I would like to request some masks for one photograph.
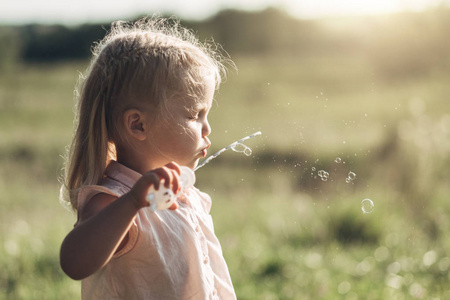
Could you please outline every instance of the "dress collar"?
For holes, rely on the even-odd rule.
[[[130,188],[132,188],[136,182],[136,181],[142,177],[142,174],[139,173],[117,162],[118,161],[111,160],[107,167],[105,171],[105,175],[109,177],[122,183]]]

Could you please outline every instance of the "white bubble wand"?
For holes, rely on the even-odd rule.
[[[227,150],[232,149],[237,152],[242,152],[248,156],[251,155],[251,149],[241,143],[251,138],[258,136],[262,134],[261,131],[258,131],[237,141],[236,141],[225,147],[220,150],[214,154],[210,156],[198,165],[194,170],[195,171],[202,167],[221,154]],[[238,150],[238,146],[243,148],[242,150]]]

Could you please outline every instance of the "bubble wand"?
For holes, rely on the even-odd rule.
[[[242,145],[242,142],[243,142],[251,138],[258,136],[262,134],[261,131],[258,131],[237,141],[236,141],[225,147],[220,150],[214,154],[210,156],[198,165],[194,170],[195,171],[202,167],[221,154],[227,150],[232,149],[234,150],[237,145]],[[245,152],[246,150],[250,150],[249,148],[244,145],[243,146],[246,148],[242,151],[237,151],[239,152],[243,152],[247,155],[247,154],[249,152]],[[251,153],[250,151],[250,154],[248,154],[249,156]]]

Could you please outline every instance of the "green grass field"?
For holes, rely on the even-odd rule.
[[[217,101],[210,115],[212,152],[246,135],[261,130],[263,135],[247,142],[254,152],[250,158],[234,152],[226,153],[197,172],[197,186],[212,196],[216,232],[221,241],[239,299],[449,299],[450,239],[446,235],[450,228],[449,176],[450,158],[450,114],[447,103],[450,89],[448,72],[438,71],[422,76],[388,80],[375,74],[371,63],[365,57],[336,55],[311,57],[233,57],[240,71],[231,72],[216,97]],[[83,61],[52,65],[17,65],[0,73],[0,272],[0,299],[79,299],[80,284],[66,277],[59,267],[59,249],[61,241],[74,224],[75,216],[58,203],[59,185],[57,180],[63,163],[62,155],[71,138],[74,100],[73,89],[79,73],[87,66]],[[365,215],[361,209],[361,200],[369,197],[374,203],[374,211]],[[325,182],[317,175],[320,170],[326,170],[330,176]],[[347,173],[356,172],[356,179],[346,184]]]

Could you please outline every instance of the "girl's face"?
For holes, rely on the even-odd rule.
[[[155,121],[150,126],[148,144],[149,157],[153,166],[162,166],[172,161],[174,161],[183,166],[193,168],[197,165],[200,158],[204,158],[207,153],[207,149],[211,144],[207,136],[211,133],[211,129],[207,119],[212,104],[215,87],[215,82],[213,77],[208,78],[204,95],[204,99],[199,99],[195,101],[183,99],[181,100],[174,100],[167,104],[168,116],[164,121]]]

